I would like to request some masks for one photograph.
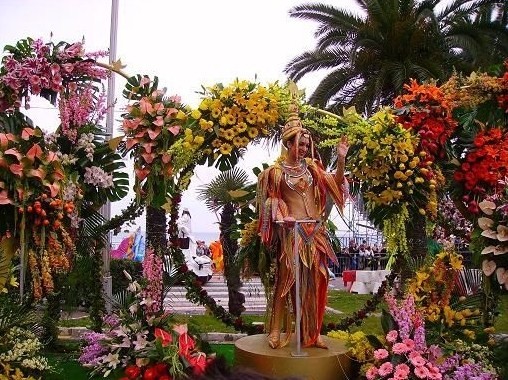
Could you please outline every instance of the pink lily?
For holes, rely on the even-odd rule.
[[[155,121],[151,122],[155,125],[159,127],[162,127],[164,124],[164,120],[162,116],[157,116]]]
[[[152,151],[152,147],[156,146],[158,144],[156,144],[152,142],[148,142],[143,144],[143,147],[146,153],[151,153]]]
[[[13,134],[9,133],[0,133],[0,147],[2,148],[6,148],[8,145],[9,141],[15,141],[15,138]]]
[[[149,100],[145,97],[146,98],[142,98],[139,103],[140,105],[140,110],[142,114],[146,114],[147,113],[151,115],[154,113],[153,107]]]
[[[148,128],[147,132],[150,138],[151,139],[153,140],[157,138],[157,137],[160,133],[161,132],[161,128],[156,128],[155,130],[149,129]]]

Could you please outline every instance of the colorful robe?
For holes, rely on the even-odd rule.
[[[283,298],[284,308],[279,325],[285,325],[286,339],[280,346],[288,345],[292,332],[291,328],[293,319],[296,314],[295,307],[295,272],[292,260],[294,247],[294,229],[288,229],[276,224],[275,220],[282,220],[285,216],[289,216],[289,210],[282,197],[281,181],[283,181],[283,172],[280,164],[275,164],[262,172],[258,177],[257,200],[259,215],[259,231],[262,243],[275,252],[277,261],[275,277],[275,287],[282,287],[281,297]],[[328,260],[336,261],[336,256],[331,246],[323,222],[317,227],[310,223],[301,225],[306,231],[305,235],[310,235],[315,227],[317,230],[307,243],[305,237],[300,236],[299,240],[298,251],[300,262],[301,324],[301,335],[303,347],[313,346],[319,337],[326,306],[329,276],[328,271]],[[313,180],[313,199],[317,201],[318,217],[324,222],[327,197],[329,197],[342,209],[344,205],[347,183],[340,188],[335,181],[334,174],[327,173],[319,162],[306,158],[308,168]],[[274,320],[273,313],[270,322],[270,331]],[[275,299],[272,299],[271,311],[273,310]]]

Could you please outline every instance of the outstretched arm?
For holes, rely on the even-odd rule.
[[[345,160],[349,147],[348,141],[346,136],[342,136],[341,139],[337,145],[337,166],[335,174],[335,181],[339,187],[344,183]]]

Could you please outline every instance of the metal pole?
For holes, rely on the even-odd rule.
[[[110,261],[111,239],[110,232],[108,232],[107,241],[107,245],[103,254],[103,288],[105,296],[105,304],[107,313],[110,314],[112,307],[111,301],[112,295],[112,279],[110,271]],[[107,106],[106,123],[106,133],[107,139],[111,138],[113,134],[114,112],[115,96],[115,77],[114,73],[111,73],[108,79]],[[116,61],[117,39],[118,19],[118,10],[119,0],[112,0],[111,13],[110,36],[109,63],[112,64]],[[111,216],[111,204],[108,200],[105,205],[101,208],[101,213],[106,220],[109,220]]]
[[[296,324],[295,328],[296,336],[296,352],[291,353],[292,356],[297,357],[308,356],[308,353],[301,351],[301,309],[300,278],[300,263],[298,250],[299,230],[298,231],[299,222],[297,221],[294,226],[294,244],[293,255],[295,270],[295,282],[296,304]]]

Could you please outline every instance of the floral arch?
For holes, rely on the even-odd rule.
[[[33,298],[38,299],[53,290],[60,274],[67,270],[76,250],[74,237],[85,236],[85,245],[100,248],[104,241],[95,238],[137,215],[142,205],[165,210],[170,216],[168,231],[172,241],[171,255],[182,271],[186,271],[181,251],[176,247],[176,223],[181,195],[188,187],[195,165],[208,163],[224,170],[234,167],[242,151],[253,141],[274,136],[288,114],[288,105],[293,99],[294,89],[277,83],[265,86],[238,79],[228,86],[217,85],[204,89],[202,101],[196,109],[186,106],[178,96],[169,96],[158,87],[158,80],[144,75],[126,76],[118,65],[108,66],[97,62],[105,53],[85,53],[82,44],[48,43],[27,39],[7,48],[9,54],[4,60],[0,75],[0,232],[2,239],[0,286],[4,285],[11,259],[17,251],[30,270]],[[349,162],[353,190],[364,194],[371,217],[384,231],[391,250],[401,261],[411,253],[424,255],[422,228],[427,223],[437,223],[451,234],[452,223],[438,214],[439,197],[445,189],[461,215],[473,223],[472,245],[485,276],[508,288],[507,270],[506,169],[508,165],[508,146],[505,117],[508,82],[505,72],[495,76],[479,74],[466,78],[456,76],[444,85],[410,83],[391,108],[384,108],[368,119],[351,110],[345,110],[341,117],[305,105],[298,94],[304,124],[318,133],[321,147],[331,147],[344,132],[349,136],[352,146]],[[122,95],[129,101],[122,122],[123,136],[107,140],[99,124],[105,112],[104,96],[100,83],[112,70],[128,79]],[[128,176],[122,172],[121,154],[133,156],[137,200],[120,215],[94,229],[85,223],[88,218],[98,218],[97,209],[106,202],[121,199],[128,191]],[[42,95],[59,107],[61,123],[57,134],[46,135],[19,111],[22,106],[28,107],[31,95]],[[257,332],[255,327],[244,325],[240,317],[233,316],[215,302],[191,277],[185,279],[191,300],[208,306],[219,319],[244,331]],[[363,318],[373,310],[386,288],[382,287],[380,292],[359,311],[330,328],[347,327]]]

